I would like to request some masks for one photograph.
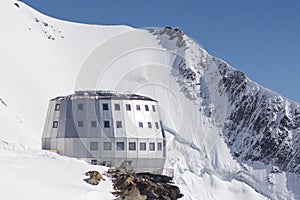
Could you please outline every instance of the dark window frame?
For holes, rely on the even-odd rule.
[[[141,108],[139,104],[136,105],[136,110],[139,111],[141,111]]]
[[[98,162],[96,161],[98,160],[92,159],[91,161],[91,165],[97,165]]]
[[[152,123],[151,122],[147,122],[148,126],[148,128],[152,128]]]
[[[125,142],[117,142],[116,145],[116,150],[119,151],[124,151],[125,149]],[[120,147],[120,145],[121,145],[121,146]],[[123,145],[123,146],[122,147],[122,145]]]
[[[157,151],[162,151],[162,144],[163,143],[159,142],[157,144]]]
[[[159,123],[157,122],[155,122],[155,125],[156,129],[159,129]]]
[[[77,121],[77,127],[81,127],[80,128],[84,127],[84,121],[80,120],[81,121]]]
[[[127,111],[131,111],[131,104],[126,104],[126,109]]]
[[[103,142],[103,150],[106,151],[111,151],[112,149],[112,143],[110,142]]]
[[[102,110],[104,111],[108,111],[109,110],[109,106],[108,103],[103,103],[102,106]]]
[[[147,111],[149,111],[149,106],[147,105],[145,105],[145,111],[149,112]]]
[[[52,128],[58,128],[58,121],[53,121]]]
[[[147,143],[145,142],[140,142],[140,151],[146,151],[147,149]],[[145,148],[142,148],[143,147]]]
[[[115,111],[120,111],[121,109],[121,108],[120,104],[116,103],[115,105],[114,103]]]
[[[59,111],[60,109],[60,103],[56,103],[55,106],[55,111]]]
[[[156,112],[156,108],[155,105],[152,105],[152,111],[155,112]]]
[[[151,151],[155,151],[155,142],[150,142],[149,145],[149,150]]]
[[[103,127],[106,128],[110,128],[110,122],[111,121],[107,120],[102,121],[104,122]]]
[[[122,128],[122,121],[116,121],[116,128]]]
[[[97,128],[97,121],[96,120],[92,120],[91,123],[91,127],[93,128]]]
[[[136,142],[129,142],[128,149],[130,151],[136,151]],[[132,145],[133,145],[133,146],[132,147]]]
[[[143,128],[143,122],[138,122],[138,124],[139,128]]]
[[[99,150],[99,143],[97,142],[90,142],[90,149],[91,151],[95,151]]]

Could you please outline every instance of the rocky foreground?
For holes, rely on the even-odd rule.
[[[117,198],[117,200],[122,200],[120,199],[129,200],[152,200],[156,199],[163,200],[177,200],[183,196],[180,191],[178,187],[172,182],[172,178],[167,176],[148,173],[129,173],[123,170],[114,170],[112,169],[107,172],[111,175],[113,182],[115,191],[114,194]]]
[[[123,170],[118,170],[110,169],[106,175],[112,177],[113,184],[115,191],[112,193],[117,197],[116,200],[177,200],[183,196],[180,191],[178,187],[172,182],[172,178],[167,176],[148,173],[130,173]],[[90,177],[83,180],[92,185],[98,185],[99,181],[104,180],[101,174],[97,171],[90,171],[85,174]]]

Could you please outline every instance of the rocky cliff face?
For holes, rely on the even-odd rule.
[[[247,78],[245,74],[233,68],[223,61],[211,56],[196,43],[190,39],[180,30],[167,27],[161,30],[150,32],[159,39],[167,37],[176,44],[176,47],[184,50],[177,51],[180,62],[175,62],[173,67],[177,72],[178,83],[187,97],[191,99],[195,104],[199,105],[199,109],[203,115],[212,118],[216,125],[222,127],[222,134],[234,157],[241,162],[246,161],[260,161],[266,164],[273,165],[284,171],[293,172],[300,174],[300,147],[299,143],[300,127],[300,105],[285,98],[261,86]]]
[[[299,119],[300,109],[299,105],[284,98],[279,95],[265,89],[254,83],[245,76],[242,72],[235,70],[226,70],[229,66],[219,61],[219,71],[223,78],[221,81],[224,86],[225,93],[229,100],[229,104],[232,109],[225,122],[223,130],[227,143],[236,157],[243,160],[259,161],[276,166],[285,171],[300,173],[300,158],[299,145],[300,117]]]

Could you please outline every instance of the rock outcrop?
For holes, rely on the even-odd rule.
[[[101,180],[106,180],[104,179],[103,179],[102,175],[97,171],[89,171],[84,174],[87,176],[89,176],[89,178],[84,179],[84,181],[92,185],[98,185]]]
[[[184,195],[180,191],[178,187],[172,182],[172,178],[167,176],[161,175],[157,175],[149,173],[129,173],[123,170],[112,170],[112,169],[108,172],[111,176],[113,181],[115,192],[113,193],[117,198],[117,200],[122,200],[120,199],[129,200],[129,199],[136,200],[147,200],[145,199],[152,200],[156,199],[165,200],[175,200],[180,198]]]

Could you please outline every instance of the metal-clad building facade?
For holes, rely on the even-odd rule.
[[[166,142],[163,127],[162,129],[158,105],[157,101],[147,97],[129,93],[98,91],[78,91],[71,95],[58,97],[50,101],[47,115],[42,138],[42,148],[46,150],[54,150],[63,155],[82,159],[92,164],[101,164],[109,166],[118,167],[125,161],[129,161],[136,172],[147,171],[160,174],[163,170],[166,157]]]

